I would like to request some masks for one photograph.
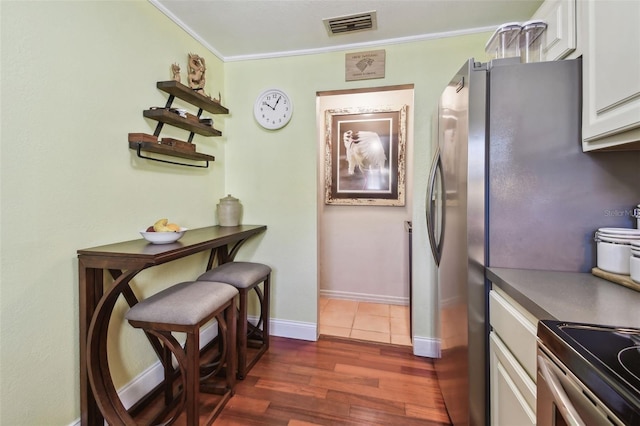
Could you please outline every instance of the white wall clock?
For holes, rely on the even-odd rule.
[[[272,88],[263,91],[257,98],[254,105],[254,116],[257,122],[263,127],[270,130],[274,130],[279,129],[287,125],[291,118],[293,111],[293,106],[291,101],[287,94],[281,90]]]

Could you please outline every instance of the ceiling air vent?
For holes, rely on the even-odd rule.
[[[377,29],[376,11],[370,11],[346,16],[322,19],[330,36],[355,32],[373,30]]]

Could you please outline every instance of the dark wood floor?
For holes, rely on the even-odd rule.
[[[237,425],[247,426],[260,425],[309,426],[314,425],[356,425],[379,426],[402,425],[441,426],[450,424],[431,359],[413,356],[411,347],[388,345],[323,336],[316,342],[272,337],[270,348],[249,373],[245,380],[237,382],[235,393],[213,424],[214,426]],[[201,419],[203,423],[219,397],[201,393]],[[184,414],[175,424],[184,425]],[[137,422],[148,423],[138,417]]]
[[[219,416],[214,425],[418,425],[449,425],[449,420],[437,382],[431,360],[413,356],[410,348],[344,340],[322,336],[318,342],[312,342],[272,337],[270,349],[253,368],[246,379],[237,383],[236,393]]]

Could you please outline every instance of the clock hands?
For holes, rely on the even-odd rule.
[[[263,104],[267,106],[273,110],[275,111],[277,106],[281,99],[281,96],[279,96],[274,106],[272,106],[264,100]]]

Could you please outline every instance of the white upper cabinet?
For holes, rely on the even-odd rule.
[[[556,60],[565,58],[576,49],[576,0],[547,0],[540,6],[531,19],[544,21],[547,25],[547,29],[543,34],[540,48],[541,50],[541,59],[544,61]]]
[[[580,0],[580,6],[584,8],[584,26],[579,37],[584,38],[583,65],[583,151],[603,149],[640,149],[640,1],[618,0]]]

